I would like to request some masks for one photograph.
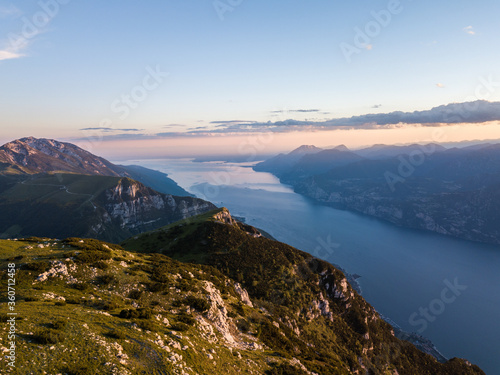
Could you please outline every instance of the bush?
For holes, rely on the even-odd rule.
[[[48,262],[42,261],[36,261],[38,262],[33,262],[24,264],[21,268],[25,270],[27,270],[34,271],[38,273],[42,273],[46,271],[46,269],[50,267],[50,265]]]
[[[92,263],[100,261],[109,260],[112,258],[111,253],[110,251],[84,250],[86,251],[82,251],[74,258],[78,261],[82,263]]]
[[[137,324],[139,328],[149,331],[154,332],[158,330],[158,327],[154,322],[146,320],[139,320],[135,323]]]
[[[189,325],[186,324],[181,322],[178,322],[171,325],[171,327],[172,330],[183,332],[183,331],[187,331],[189,329]]]
[[[65,328],[67,324],[67,321],[63,320],[58,320],[53,323],[50,324],[50,327],[57,330]]]
[[[131,309],[124,309],[120,312],[119,317],[123,319],[150,319],[152,316],[152,311],[149,309],[143,308],[141,308],[137,310]]]
[[[96,308],[101,309],[107,311],[115,310],[121,307],[123,305],[119,303],[111,300],[106,300],[108,301],[103,301],[99,303],[96,307]]]
[[[80,304],[82,301],[78,299],[74,298],[70,298],[66,299],[66,301],[68,304]]]
[[[241,302],[239,303],[234,303],[230,305],[235,309],[236,313],[240,315],[241,316],[246,316],[245,311]]]
[[[128,297],[132,299],[138,300],[141,296],[143,292],[140,290],[136,289],[129,291]]]
[[[82,291],[85,291],[91,288],[91,286],[90,284],[86,282],[81,282],[83,283],[73,283],[71,286],[75,289]]]
[[[66,302],[64,301],[56,301],[55,304],[57,306],[65,306],[66,304]]]
[[[103,261],[99,261],[95,263],[94,262],[93,266],[99,269],[104,270],[108,270],[110,266],[109,265],[109,264]]]
[[[49,344],[55,344],[60,343],[64,341],[65,337],[62,333],[52,330],[48,329],[37,332],[34,336],[33,334],[33,339],[40,344],[46,345]]]
[[[24,300],[27,302],[32,302],[40,300],[36,297],[28,296],[23,298],[25,299]]]
[[[108,337],[116,339],[121,339],[121,340],[126,338],[126,335],[122,330],[114,329],[112,331],[111,329],[108,333],[104,334]]]
[[[196,310],[200,312],[204,312],[208,310],[209,309],[211,305],[206,299],[193,296],[188,296],[186,299],[186,303]]]
[[[185,313],[181,313],[176,316],[176,320],[179,322],[192,326],[196,323],[196,319],[192,317],[192,316]]]
[[[102,285],[108,285],[115,281],[115,276],[111,274],[104,274],[106,275],[99,276],[97,280],[98,283]]]
[[[167,289],[167,284],[158,282],[154,282],[156,283],[150,283],[148,286],[148,290],[153,293],[160,292],[165,291],[163,290]]]
[[[247,320],[243,319],[239,319],[236,324],[238,329],[242,332],[245,333],[247,333],[250,329],[250,324]]]

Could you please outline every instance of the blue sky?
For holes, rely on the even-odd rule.
[[[425,110],[444,104],[482,99],[500,102],[500,86],[486,92],[488,97],[477,99],[476,88],[485,80],[500,82],[499,68],[500,4],[497,0],[440,2],[422,1],[342,1],[184,0],[152,0],[145,2],[122,0],[53,0],[21,1],[0,1],[0,99],[2,142],[28,135],[71,139],[85,136],[89,131],[106,135],[138,135],[214,129],[217,121],[273,122],[282,120],[318,121],[376,113]],[[348,44],[355,52],[347,56],[343,52]],[[13,44],[12,35],[25,37]],[[359,30],[368,35],[355,40]],[[106,130],[78,130],[110,127]],[[128,102],[122,98],[133,95]]]

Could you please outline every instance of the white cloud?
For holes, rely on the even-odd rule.
[[[0,61],[5,60],[14,59],[19,58],[24,56],[18,52],[14,52],[6,50],[0,50]]]
[[[445,85],[441,83],[437,83],[436,86],[439,88],[444,88],[445,86]]]
[[[468,26],[463,29],[466,33],[467,33],[471,35],[475,35],[476,33],[473,27],[474,26]]]

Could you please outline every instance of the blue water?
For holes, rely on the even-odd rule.
[[[369,217],[320,205],[293,192],[291,188],[282,184],[271,174],[256,172],[243,164],[205,163],[194,163],[186,159],[168,160],[142,160],[133,162],[165,172],[185,189],[220,206],[228,207],[233,215],[244,217],[247,223],[265,230],[277,239],[341,266],[348,272],[362,275],[359,280],[364,297],[381,313],[393,320],[405,330],[419,333],[429,338],[446,357],[463,357],[478,365],[488,374],[500,374],[500,266],[500,247],[455,239],[428,232],[401,228]],[[458,285],[458,289],[449,287],[450,283]]]

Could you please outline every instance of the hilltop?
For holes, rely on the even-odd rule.
[[[17,264],[17,365],[25,373],[44,371],[48,373],[91,374],[278,374],[484,374],[478,367],[459,359],[453,359],[444,364],[419,351],[410,343],[398,340],[390,327],[367,302],[353,290],[342,273],[331,265],[287,245],[263,237],[258,230],[234,220],[226,209],[220,209],[131,239],[120,246],[89,239],[69,238],[61,241],[46,238],[0,241],[1,276],[6,277],[7,262]],[[190,259],[190,264],[173,258]]]

